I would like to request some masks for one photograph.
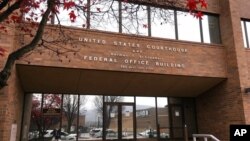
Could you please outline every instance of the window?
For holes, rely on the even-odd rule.
[[[249,41],[250,33],[250,21],[243,20],[241,21],[242,29],[244,43],[244,47],[247,48],[249,48],[250,47],[249,44],[250,39]]]
[[[81,28],[86,28],[86,10],[80,9],[74,9],[74,11],[77,17],[75,22],[71,22],[71,21],[68,15],[71,12],[68,10],[64,10],[64,9],[63,5],[60,6],[58,10],[60,11],[56,16],[55,14],[54,21],[55,19],[55,24],[59,24],[59,21],[61,25],[67,26],[71,26]],[[84,7],[85,4],[86,6],[87,0],[83,0],[82,3],[75,3],[78,5]]]
[[[136,121],[137,125],[137,138],[156,138],[157,136],[156,118],[156,104],[155,97],[136,97],[136,109],[137,119],[136,117],[137,123]]]
[[[151,27],[152,37],[160,37],[164,38],[175,39],[175,30],[174,15],[174,11],[172,10],[167,10],[159,8],[156,8],[152,7],[151,10]]]
[[[201,38],[200,33],[201,33],[200,29],[199,20],[194,18],[194,17],[187,12],[183,12],[179,11],[177,13],[177,19],[178,35],[178,39],[183,40],[190,41],[201,42]]]
[[[55,17],[55,24],[59,23],[57,19],[58,18],[61,24],[67,26],[72,26],[82,28],[95,29],[105,31],[118,32],[122,33],[139,35],[157,37],[168,39],[172,39],[205,43],[214,44],[220,44],[221,42],[219,23],[219,19],[217,15],[204,13],[203,19],[201,20],[196,18],[188,12],[180,11],[181,10],[168,9],[160,7],[155,7],[147,5],[118,1],[109,0],[101,1],[97,1],[83,0],[83,2],[78,4],[80,6],[73,10],[77,16],[76,20],[73,24],[70,20],[68,15],[69,11],[63,10],[63,6],[59,8],[60,13]],[[249,22],[245,21],[242,21],[242,26],[243,30],[245,47],[249,47],[248,42],[249,41],[248,36],[250,28]]]
[[[118,16],[118,11],[119,7],[118,6],[118,1],[106,0],[104,1],[93,1],[93,4],[91,5],[90,12],[90,28],[92,29],[96,29],[106,31],[118,32],[119,28],[118,23],[119,22],[117,18]]]
[[[204,15],[202,21],[202,27],[203,37],[202,35],[204,43],[211,43],[220,44],[221,42],[220,34],[219,23],[219,18],[217,16],[209,15]]]
[[[122,26],[122,32],[125,33],[141,35],[148,35],[148,25],[147,8],[146,6],[130,3],[122,3]]]

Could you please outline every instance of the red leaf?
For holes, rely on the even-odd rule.
[[[204,1],[202,1],[201,4],[201,8],[204,8],[202,7],[207,8],[207,3]]]
[[[75,6],[75,2],[71,1],[69,2],[65,2],[64,5],[64,9],[68,9],[67,10]]]
[[[202,19],[203,13],[199,11],[200,12],[195,13],[195,15],[194,16],[199,19]]]
[[[71,22],[75,22],[76,16],[73,10],[69,13],[69,15]]]
[[[192,11],[196,9],[197,9],[197,4],[196,0],[187,0],[187,7],[190,8],[188,9]]]

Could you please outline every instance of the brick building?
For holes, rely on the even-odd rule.
[[[60,56],[47,49],[39,49],[34,51],[29,55],[17,61],[8,82],[8,86],[0,91],[0,141],[9,141],[12,135],[18,141],[28,141],[28,136],[30,120],[32,93],[76,94],[80,97],[86,95],[103,95],[103,109],[113,105],[117,106],[118,119],[117,124],[118,140],[122,140],[122,111],[122,106],[130,106],[133,113],[133,122],[129,125],[133,130],[133,136],[129,139],[141,139],[137,136],[139,123],[135,113],[137,109],[138,97],[149,97],[155,99],[155,112],[154,125],[150,127],[158,131],[160,136],[161,129],[165,128],[164,132],[168,132],[171,140],[184,140],[184,128],[186,124],[190,140],[193,133],[202,133],[211,134],[223,141],[229,141],[229,125],[234,124],[250,124],[250,97],[249,93],[250,83],[249,73],[250,69],[249,49],[250,25],[249,0],[208,0],[208,8],[204,12],[204,19],[184,28],[187,29],[197,27],[198,35],[195,30],[187,31],[180,27],[183,18],[188,16],[181,17],[180,11],[173,10],[175,17],[180,20],[174,22],[173,35],[164,35],[163,28],[157,31],[153,30],[142,35],[123,33],[115,32],[99,30],[71,27],[63,27],[64,31],[74,39],[69,43],[60,42],[57,46],[79,49],[77,53],[71,52],[66,55]],[[0,45],[10,52],[29,41],[29,37],[19,35],[17,31],[11,31],[15,36],[0,36]],[[164,121],[170,124],[160,124],[162,119],[157,109],[159,103],[158,98],[168,98],[165,106],[168,116]],[[128,96],[134,98],[133,102],[117,102],[105,101],[105,96]],[[53,39],[58,38],[56,27],[52,25],[46,27],[47,39]],[[0,69],[4,65],[7,55],[0,59]],[[104,122],[103,129],[107,128],[105,124],[106,116],[101,116]],[[108,115],[110,111],[104,109],[102,115]],[[161,136],[148,140],[155,140]],[[158,36],[158,32],[163,33]],[[145,126],[145,130],[149,129]]]

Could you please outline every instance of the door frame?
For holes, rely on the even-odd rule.
[[[170,118],[169,116],[170,124],[170,135],[171,139],[183,139],[185,138],[184,133],[184,128],[185,120],[184,109],[182,104],[169,104],[169,112]],[[180,112],[181,116],[182,114],[181,119],[182,120],[181,123],[182,126],[180,127],[176,127],[179,128],[182,130],[183,138],[173,137],[174,132],[173,134],[174,128],[176,128],[173,124],[174,124],[173,122],[173,118],[174,114],[173,116],[173,111],[172,111],[174,107],[176,107],[180,108],[181,111]]]
[[[132,141],[136,140],[136,110],[135,103],[133,102],[104,102],[103,109],[103,121],[106,121],[106,116],[107,118],[106,113],[107,115],[106,110],[107,106],[111,105],[114,106],[118,106],[118,138],[116,139],[106,139],[106,135],[105,135],[104,131],[106,131],[106,122],[103,122],[103,140],[106,141],[111,141],[109,140],[116,141]],[[122,106],[132,106],[133,108],[133,113],[132,117],[133,121],[133,138],[131,139],[123,139],[122,136]]]

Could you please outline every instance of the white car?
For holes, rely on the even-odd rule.
[[[44,133],[43,137],[45,138],[49,138],[53,137],[53,133],[52,135],[53,130],[46,130]]]
[[[144,131],[139,133],[140,136],[148,138],[151,137],[157,137],[157,131],[155,130],[146,130]]]
[[[138,134],[141,136],[145,138],[150,138],[151,137],[156,138],[157,136],[157,131],[155,130],[146,130]],[[167,133],[160,133],[160,138],[169,138],[169,134]]]
[[[66,132],[61,131],[61,140],[76,140],[77,134],[71,134],[73,133],[70,134]]]
[[[70,134],[66,132],[62,131],[61,131],[60,135],[61,133],[61,140],[76,140],[77,134]],[[53,136],[53,130],[46,130],[45,135],[44,133],[44,138],[52,138]]]

